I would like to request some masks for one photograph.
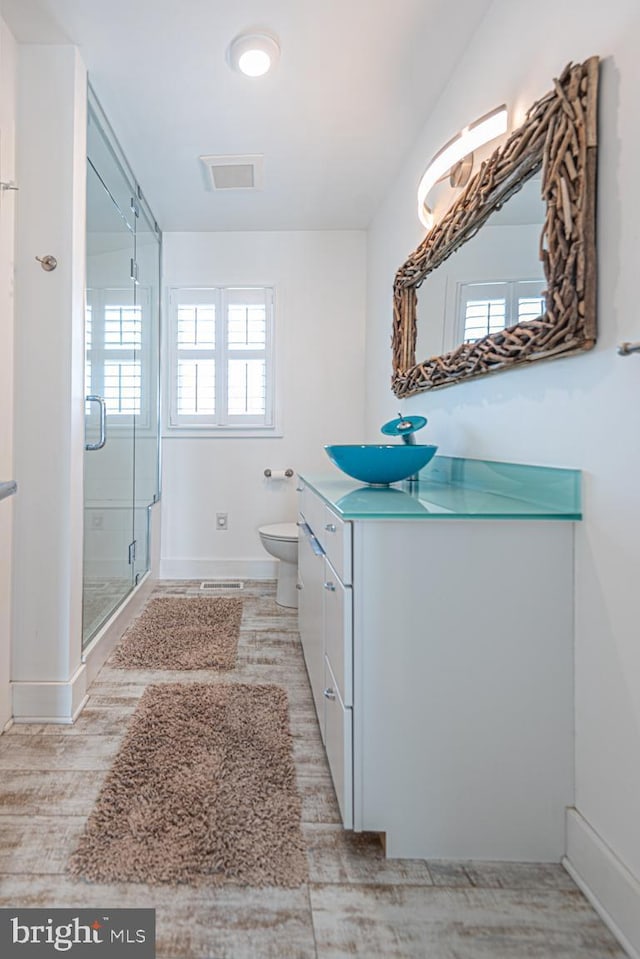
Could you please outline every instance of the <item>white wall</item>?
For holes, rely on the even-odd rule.
[[[579,61],[596,54],[603,58],[601,74],[598,221],[599,340],[593,352],[506,373],[409,399],[402,408],[430,417],[424,440],[439,443],[442,453],[582,468],[584,472],[584,520],[576,530],[576,808],[570,836],[582,835],[582,845],[571,839],[568,858],[629,941],[640,951],[640,651],[637,598],[640,563],[640,356],[617,357],[616,343],[640,339],[640,316],[637,310],[640,186],[637,173],[640,148],[640,111],[636,108],[640,86],[640,7],[636,0],[563,0],[538,0],[495,0],[372,224],[368,244],[367,423],[371,437],[399,405],[388,387],[390,372],[391,291],[394,272],[423,236],[415,212],[416,185],[428,159],[462,126],[505,100],[520,121],[525,108],[550,87],[568,60]]]
[[[16,718],[47,717],[70,720],[84,697],[81,659],[82,555],[82,483],[84,412],[84,320],[86,128],[86,74],[75,47],[33,45],[19,47],[18,80],[17,173],[20,183],[20,203],[16,235],[15,416],[15,467],[19,490],[15,510],[12,669],[14,714]],[[35,256],[56,255],[59,264],[54,272],[43,272]]]
[[[14,320],[13,297],[14,220],[17,197],[15,191],[0,191],[0,481],[14,479],[13,434],[13,350]],[[0,732],[11,716],[10,685],[11,569],[14,499],[10,499],[0,502]],[[15,180],[15,102],[16,44],[4,21],[0,18],[0,181],[9,182]]]
[[[275,575],[274,563],[262,547],[256,530],[260,525],[296,519],[295,480],[268,482],[263,475],[264,468],[324,471],[328,465],[323,444],[361,440],[364,428],[364,389],[365,234],[358,232],[266,232],[254,233],[164,234],[164,286],[273,285],[276,289],[277,378],[281,415],[282,437],[254,439],[165,438],[163,443],[162,542],[162,577],[252,576],[267,577]],[[229,513],[229,531],[215,531],[215,513]]]

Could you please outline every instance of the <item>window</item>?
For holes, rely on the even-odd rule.
[[[170,292],[170,426],[204,430],[273,429],[273,289],[261,287],[229,288],[175,289]]]
[[[125,425],[125,417],[135,416],[138,422],[146,425],[149,417],[147,381],[148,374],[142,363],[143,337],[143,313],[148,300],[148,292],[137,286],[135,293],[130,289],[87,289],[85,323],[86,335],[85,346],[86,351],[85,364],[86,393],[104,396],[111,425],[118,425],[118,416]]]
[[[459,285],[459,322],[460,334],[457,341],[471,343],[487,335],[517,324],[535,319],[544,314],[546,308],[544,295],[541,288],[544,284],[545,280],[512,280],[481,283],[464,283]]]

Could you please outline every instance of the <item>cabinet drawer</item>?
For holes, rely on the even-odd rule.
[[[325,748],[344,827],[348,829],[353,828],[353,756],[352,733],[352,710],[342,703],[335,678],[325,657]]]
[[[302,481],[299,481],[298,488],[301,488],[299,502],[299,510],[304,520],[309,526],[315,535],[321,543],[321,532],[325,522],[324,517],[326,505],[322,499]]]
[[[328,659],[343,702],[345,706],[353,706],[353,685],[352,672],[353,650],[352,619],[352,588],[344,586],[325,558],[324,563],[324,606],[325,652]]]
[[[352,528],[351,523],[346,522],[330,509],[323,499],[310,488],[303,480],[299,480],[299,510],[303,520],[307,523],[331,562],[340,579],[346,584],[351,584],[352,568]]]
[[[301,643],[322,737],[324,740],[324,698],[322,694],[324,687],[324,649],[323,628],[324,572],[325,560],[322,554],[318,552],[313,539],[302,527],[299,539],[298,576],[299,597],[298,620]]]
[[[351,584],[351,557],[352,553],[351,534],[352,530],[351,523],[344,521],[325,504],[321,531],[317,534],[324,549],[333,567],[344,584]]]

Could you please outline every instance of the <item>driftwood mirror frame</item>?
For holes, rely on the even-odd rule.
[[[596,190],[598,57],[593,57],[578,65],[568,64],[550,92],[533,105],[523,122],[481,167],[460,196],[397,273],[394,281],[392,349],[393,353],[392,389],[397,397],[404,397],[538,360],[562,356],[592,348],[596,339],[596,285],[595,198]],[[450,352],[416,363],[417,317],[417,291],[428,275],[482,228],[484,222],[541,169],[542,200],[546,203],[546,216],[540,238],[539,253],[546,279],[546,312],[538,318],[493,333],[471,343],[463,343]]]

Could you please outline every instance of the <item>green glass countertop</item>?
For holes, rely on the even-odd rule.
[[[321,476],[300,474],[300,478],[344,519],[510,519],[581,520],[581,472],[576,470],[443,456],[437,456],[421,471],[418,483],[400,482],[384,488],[368,486],[350,478],[336,470]]]

